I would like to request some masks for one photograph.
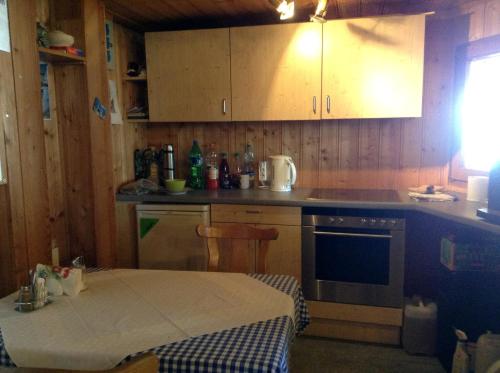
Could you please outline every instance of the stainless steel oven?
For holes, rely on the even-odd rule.
[[[403,294],[405,231],[405,219],[400,213],[386,213],[363,210],[348,215],[324,214],[321,210],[311,211],[304,210],[302,232],[302,282],[306,299],[323,301],[391,307],[401,307],[403,302]]]

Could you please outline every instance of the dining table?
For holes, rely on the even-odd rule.
[[[0,367],[31,367],[61,369],[104,370],[122,364],[143,353],[152,352],[159,358],[159,372],[277,372],[288,372],[290,347],[296,336],[304,331],[309,322],[309,315],[300,285],[294,277],[288,275],[128,269],[98,270],[86,274],[87,289],[76,296],[51,297],[51,304],[29,313],[14,312],[15,293],[0,300]]]

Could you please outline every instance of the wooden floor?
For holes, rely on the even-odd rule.
[[[363,373],[367,372],[374,373],[446,373],[436,358],[409,355],[403,349],[369,344],[344,342],[329,339],[312,337],[300,337],[295,340],[291,350],[290,373]]]

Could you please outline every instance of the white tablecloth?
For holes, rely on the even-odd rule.
[[[114,270],[90,274],[87,279],[89,289],[75,297],[62,296],[49,306],[28,314],[19,314],[13,310],[13,295],[0,301],[0,324],[7,352],[18,367],[34,367],[95,370],[112,368],[128,355],[155,347],[197,336],[287,315],[294,318],[294,305],[291,297],[261,282],[243,274],[167,271],[129,270]]]

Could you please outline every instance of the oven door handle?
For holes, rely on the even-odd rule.
[[[335,232],[329,232],[313,231],[314,235],[332,236],[347,237],[356,237],[373,238],[377,238],[388,239],[392,238],[392,235],[374,234],[349,233]]]

